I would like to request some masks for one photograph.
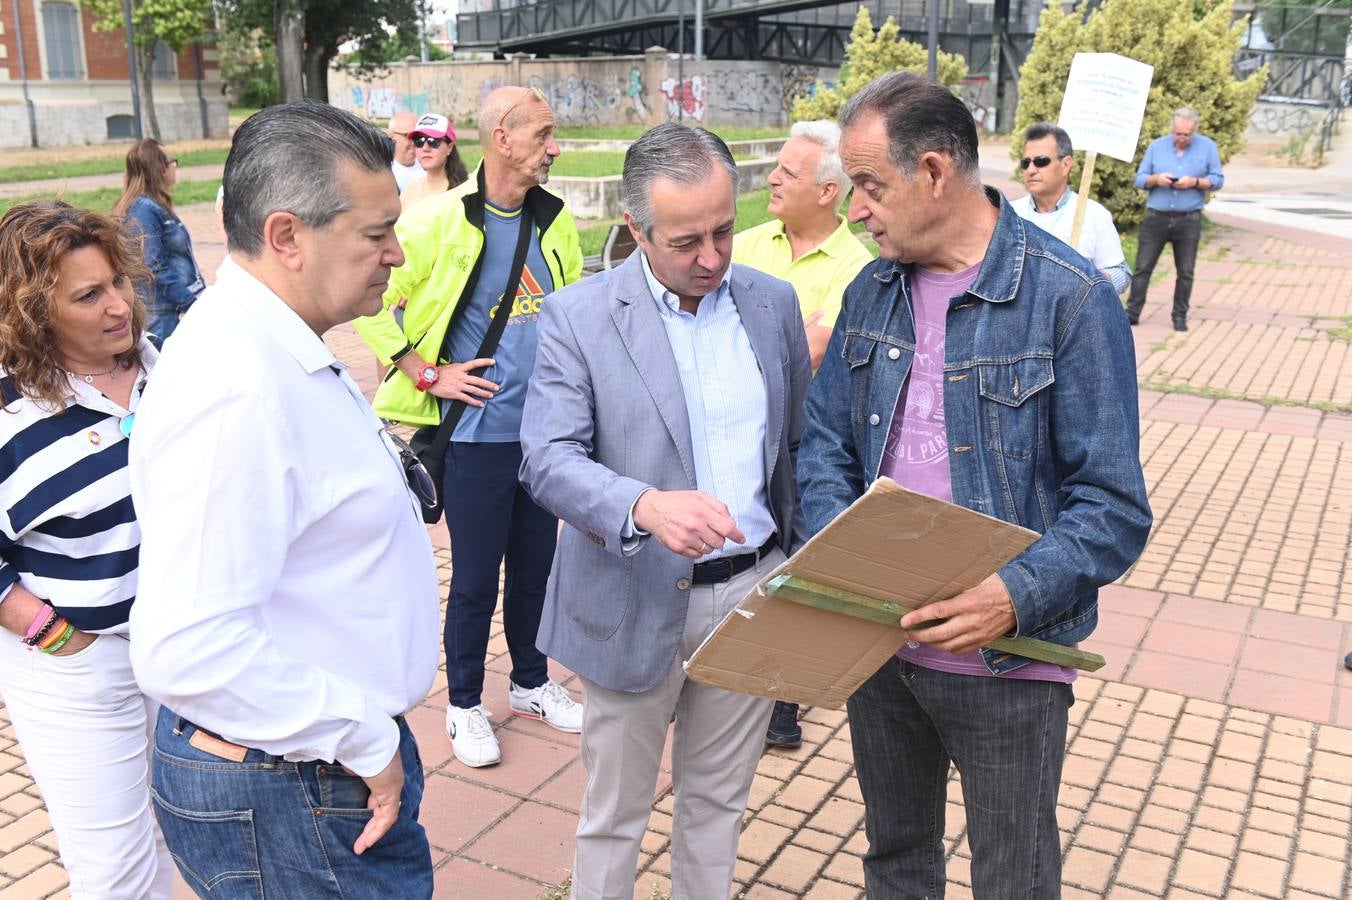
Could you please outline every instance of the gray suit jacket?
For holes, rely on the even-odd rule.
[[[649,486],[662,490],[689,490],[697,488],[688,414],[675,358],[643,272],[639,253],[634,253],[620,266],[554,292],[541,307],[536,365],[523,411],[521,480],[538,503],[565,521],[555,556],[537,643],[543,652],[589,680],[613,690],[640,692],[656,686],[672,666],[686,618],[693,563],[648,537],[633,554],[622,554],[620,531],[637,496]],[[794,469],[811,372],[803,325],[794,291],[787,283],[742,266],[732,266],[730,290],[765,380],[768,405],[764,453],[769,499],[782,548],[789,553],[802,542],[803,521],[797,498]]]

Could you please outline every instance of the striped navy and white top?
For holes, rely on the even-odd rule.
[[[143,337],[140,347],[144,369],[130,399],[130,409],[122,408],[80,378],[70,378],[75,395],[59,412],[20,395],[8,375],[0,371],[0,392],[5,406],[0,411],[0,592],[6,595],[16,582],[49,603],[81,631],[124,632],[136,590],[140,533],[132,503],[127,469],[129,440],[121,432],[121,420],[135,409],[158,354],[153,345]]]

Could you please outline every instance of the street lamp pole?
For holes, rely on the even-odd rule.
[[[928,76],[932,79],[937,79],[937,58],[939,38],[939,0],[929,0],[928,9]]]
[[[134,135],[139,141],[143,136],[142,117],[139,93],[139,80],[133,30],[131,0],[123,0],[124,26],[127,49],[132,99],[134,127]]]

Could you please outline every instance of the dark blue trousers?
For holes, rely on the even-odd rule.
[[[518,473],[522,457],[520,443],[449,443],[445,459],[444,491],[447,526],[451,536],[452,576],[444,633],[451,704],[467,709],[480,703],[492,616],[498,603],[500,570],[505,562],[502,597],[505,634],[513,666],[511,681],[523,688],[536,688],[547,681],[547,658],[535,647],[546,587],[557,540],[558,520],[536,504],[520,484]]]

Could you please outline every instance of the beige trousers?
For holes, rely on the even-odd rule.
[[[684,634],[672,669],[657,687],[642,693],[612,691],[584,679],[585,709],[580,751],[588,776],[577,833],[572,885],[573,900],[632,900],[639,847],[648,823],[668,727],[674,727],[672,766],[675,797],[671,852],[673,900],[726,900],[730,894],[741,822],[774,702],[689,681],[681,667],[725,615],[784,557],[777,549],[755,566],[722,584],[692,586]]]

